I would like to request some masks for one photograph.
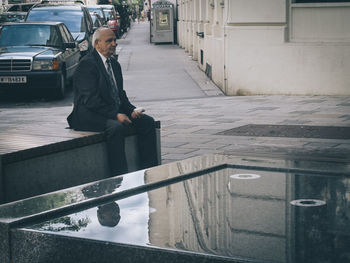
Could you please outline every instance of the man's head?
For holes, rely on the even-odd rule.
[[[116,37],[114,33],[111,29],[102,27],[99,27],[94,33],[93,38],[93,42],[94,48],[107,58],[111,57],[115,52],[116,47],[117,45],[116,41]]]

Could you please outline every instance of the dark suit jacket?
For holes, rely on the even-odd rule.
[[[67,118],[70,127],[77,130],[88,131],[104,131],[107,119],[116,119],[116,115],[119,113],[123,113],[130,116],[135,106],[131,104],[123,88],[123,79],[120,65],[116,59],[112,57],[111,60],[112,67],[117,84],[121,105],[120,103],[119,109],[112,97],[112,88],[109,81],[108,74],[101,58],[97,51],[94,49],[93,51],[82,58],[74,74],[73,80],[74,94],[74,105],[72,113]]]

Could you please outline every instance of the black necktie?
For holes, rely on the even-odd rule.
[[[107,64],[107,72],[109,76],[109,80],[111,84],[112,88],[112,92],[113,98],[119,107],[120,102],[119,93],[116,83],[116,82],[113,76],[113,72],[112,70],[110,58],[106,60]]]

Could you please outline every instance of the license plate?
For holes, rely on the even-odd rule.
[[[0,83],[27,83],[27,77],[25,76],[0,76]]]

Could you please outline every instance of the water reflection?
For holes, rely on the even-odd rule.
[[[98,206],[97,212],[97,216],[99,223],[103,226],[111,227],[115,227],[119,222],[121,217],[120,214],[120,209],[117,203],[113,202]]]
[[[116,202],[112,202],[76,213],[35,225],[29,228],[32,229],[47,232],[53,232],[57,234],[93,239],[113,242],[145,245],[145,244],[149,243],[148,233],[149,209],[147,192]],[[72,227],[73,223],[76,226]]]
[[[349,250],[350,244],[350,182],[349,178],[343,178],[312,176],[294,175],[294,183],[296,188],[295,193],[295,198],[316,197],[325,201],[327,205],[307,208],[308,207],[293,207],[292,212],[292,216],[294,219],[295,243],[290,247],[299,253],[294,253],[294,258],[295,262],[307,262],[306,259],[311,258],[313,262],[350,262],[350,254]]]
[[[95,217],[90,214],[85,214],[82,216],[78,216],[78,214],[73,214],[75,215],[66,216],[51,220],[49,223],[39,224],[37,227],[38,230],[46,231],[59,232],[74,232],[85,231],[89,224],[93,223]],[[106,204],[102,205],[97,208],[96,214],[98,221],[101,226],[112,227],[116,227],[120,220],[120,208],[116,202],[111,202]]]
[[[285,216],[283,212],[286,208],[285,191],[286,180],[284,174],[279,173],[259,172],[261,178],[254,180],[237,180],[231,177],[232,174],[243,174],[248,172],[236,169],[228,168],[207,175],[191,179],[177,185],[170,185],[165,188],[149,192],[150,205],[158,211],[150,216],[150,238],[151,244],[163,247],[166,243],[170,247],[225,256],[237,256],[268,260],[283,260],[284,251],[283,246],[285,235]]]
[[[62,232],[67,231],[78,232],[83,229],[87,227],[87,225],[92,221],[87,217],[77,219],[69,216],[65,216],[65,217],[58,218],[51,221],[50,224],[44,224],[42,225],[38,228],[39,230],[57,232]]]
[[[53,232],[57,234],[87,238],[122,243],[145,244],[149,243],[148,234],[148,223],[150,210],[149,207],[148,193],[142,193],[128,198],[100,205],[89,209],[35,225],[30,229],[47,232]],[[130,184],[135,185],[142,185],[144,182],[144,177],[142,172],[142,176],[125,176],[123,179],[113,180],[114,184],[110,188],[106,186],[101,189],[95,188],[95,184],[83,188],[81,192],[90,197],[99,196],[104,193],[108,194],[110,190],[126,188],[130,187]]]
[[[350,180],[346,177],[323,176],[259,171],[260,178],[253,180],[237,180],[231,177],[232,174],[245,174],[255,172],[229,168],[149,192],[150,206],[156,209],[155,213],[151,214],[149,226],[151,244],[162,247],[170,247],[225,256],[237,256],[254,260],[264,260],[268,262],[292,262],[296,263],[323,262],[333,263],[350,262],[350,253],[346,251],[350,246]],[[320,207],[296,207],[290,204],[291,200],[308,198],[322,200],[328,204]]]
[[[105,204],[112,210],[114,221],[106,228],[98,217],[100,206],[67,216],[71,219],[61,219],[59,234],[122,243],[157,246],[164,248],[171,248],[230,257],[239,257],[251,260],[271,262],[300,263],[335,263],[350,262],[350,255],[348,251],[350,246],[350,178],[345,176],[328,176],[312,174],[277,172],[230,168],[226,168],[211,173],[117,201],[119,204]],[[182,163],[166,166],[171,172],[182,173],[205,168],[211,160],[202,160],[196,159],[195,163]],[[325,205],[313,207],[292,205],[291,200],[313,199],[324,201]],[[31,227],[31,229],[58,233],[51,227],[57,225],[57,221],[53,220]],[[252,180],[237,179],[231,175],[260,175]],[[72,222],[77,222],[80,228],[68,229]],[[145,178],[151,180],[157,173],[149,173]],[[66,228],[62,228],[62,224],[66,224]],[[117,223],[118,213],[120,217]]]
[[[123,180],[122,176],[118,177],[117,177],[110,181],[102,181],[86,186],[81,189],[81,193],[87,198],[92,198],[107,195],[112,193],[116,191],[121,185]]]
[[[0,205],[0,217],[1,221],[6,221],[6,219],[10,221],[27,216],[67,206],[73,204],[86,201],[87,200],[110,194],[113,194],[130,188],[139,186],[144,184],[144,171],[142,170],[122,176],[111,178],[96,182],[67,189],[30,198],[3,205]]]
[[[285,168],[304,168],[310,170],[314,169],[333,172],[342,172],[349,175],[349,164],[298,160],[298,161],[257,157],[239,157],[226,154],[218,154],[216,155],[208,155],[196,157],[190,159],[155,167],[151,169],[139,171],[127,174],[122,177],[122,182],[119,177],[111,178],[87,185],[75,187],[7,204],[0,205],[0,220],[5,222],[14,221],[20,218],[68,206],[74,204],[81,203],[107,194],[109,195],[126,190],[138,187],[145,184],[154,183],[186,174],[195,172],[224,164],[241,165],[255,165],[266,168],[265,170],[278,167],[282,169]]]

